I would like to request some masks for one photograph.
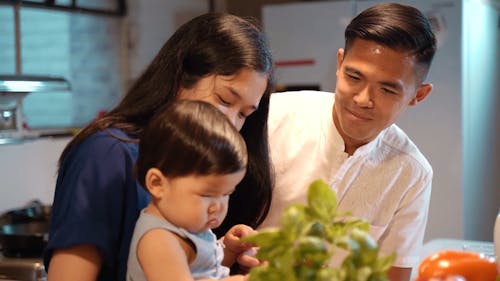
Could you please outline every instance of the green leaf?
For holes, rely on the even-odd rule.
[[[332,190],[329,185],[322,180],[316,180],[309,186],[308,193],[308,204],[310,209],[318,218],[323,220],[328,221],[331,217],[337,210],[337,199],[335,194]]]
[[[390,255],[378,258],[374,265],[374,269],[375,267],[378,272],[386,272],[391,267],[393,263],[396,258],[396,254],[394,253],[390,254]]]
[[[305,213],[305,207],[298,205],[292,205],[285,209],[284,213],[281,218],[282,232],[285,239],[290,240],[294,240],[301,235],[304,229],[307,224],[307,219]]]
[[[337,199],[335,194],[325,182],[318,180],[309,185],[308,196],[308,205],[296,204],[287,207],[281,217],[281,226],[278,228],[261,230],[257,234],[244,238],[243,241],[254,243],[259,247],[257,258],[267,261],[266,265],[253,268],[250,272],[250,281],[387,281],[386,271],[390,268],[395,258],[395,254],[382,257],[378,257],[379,247],[369,234],[369,223],[353,216],[348,212],[337,212]],[[348,255],[344,260],[339,268],[332,268],[327,265],[339,248],[348,251]]]
[[[279,229],[275,228],[268,228],[266,229],[260,230],[258,233],[244,237],[243,236],[242,241],[257,244],[261,246],[271,243],[280,238],[281,234]]]

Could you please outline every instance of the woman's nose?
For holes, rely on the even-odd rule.
[[[237,110],[229,109],[225,112],[224,113],[226,116],[235,127],[239,130],[240,130],[243,125],[243,121],[239,118]]]

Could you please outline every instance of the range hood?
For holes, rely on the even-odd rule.
[[[11,75],[0,75],[0,144],[13,143],[19,143],[28,138],[38,137],[38,133],[29,131],[26,126],[22,108],[23,99],[30,93],[70,91],[70,83],[66,79],[59,77],[36,75],[28,75],[22,74],[21,67],[21,52],[20,19],[19,10],[22,1],[19,1],[14,4],[14,21],[16,72]]]
[[[28,94],[33,93],[53,92],[70,91],[71,88],[69,83],[66,79],[59,77],[28,75],[0,75],[0,144],[20,143],[26,139],[38,137],[37,132],[30,132],[26,127],[22,107],[23,100]]]
[[[61,91],[65,91],[70,90],[69,82],[65,79],[60,77],[47,76],[29,75],[0,75],[0,92],[9,92],[13,93],[18,92],[38,92]]]
[[[44,92],[67,91],[71,89],[69,82],[65,79],[60,77],[30,75],[0,75],[0,107],[9,107],[9,105],[14,105],[20,99],[22,100],[27,94],[35,92]]]

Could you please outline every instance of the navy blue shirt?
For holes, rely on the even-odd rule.
[[[113,136],[107,131],[99,131],[71,149],[65,157],[59,170],[54,198],[48,244],[44,256],[44,262],[47,269],[54,250],[61,249],[83,244],[95,245],[102,255],[103,261],[98,278],[99,281],[105,281],[125,280],[127,262],[129,247],[135,224],[140,212],[149,202],[150,196],[136,180],[133,171],[138,152],[138,144],[123,141]],[[116,129],[109,129],[113,134],[128,138],[123,132]]]

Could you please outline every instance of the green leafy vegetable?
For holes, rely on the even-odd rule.
[[[280,228],[270,228],[262,230],[256,234],[245,238],[244,240],[255,244],[259,247],[257,258],[266,261],[265,265],[253,268],[250,272],[250,281],[382,281],[388,280],[386,274],[395,258],[395,254],[379,257],[379,249],[376,243],[369,234],[369,223],[353,216],[349,213],[337,213],[338,205],[336,195],[326,183],[321,180],[316,180],[308,188],[308,205],[295,204],[288,207],[282,215]],[[328,265],[337,251],[348,252],[340,267],[336,268]]]

